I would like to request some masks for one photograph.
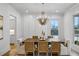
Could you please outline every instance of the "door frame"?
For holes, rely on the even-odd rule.
[[[17,28],[16,24],[17,22],[16,23],[17,17],[13,15],[9,15],[15,19],[15,30],[14,28],[15,32],[15,39],[17,42],[17,32],[16,34],[17,30],[16,32]],[[10,24],[10,20],[9,18],[9,22]],[[11,45],[11,42],[10,43]],[[15,41],[15,43],[16,43],[16,42]]]

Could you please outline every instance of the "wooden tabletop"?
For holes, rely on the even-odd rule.
[[[25,42],[38,42],[40,40],[36,39],[28,38],[30,39],[26,39]]]
[[[42,41],[46,41],[49,42],[47,40],[43,40],[37,39],[29,38],[24,41],[26,42],[37,42]]]
[[[47,41],[47,42],[50,42],[49,40],[40,40],[40,39],[33,39],[33,38],[29,38],[25,40],[25,42],[39,42],[39,41]],[[57,41],[57,42],[60,42],[60,41]],[[51,41],[51,42],[53,42]],[[55,42],[56,42],[56,41]]]

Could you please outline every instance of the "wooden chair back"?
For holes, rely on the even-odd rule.
[[[48,42],[44,40],[40,40],[38,43],[38,52],[48,52]]]
[[[51,45],[51,51],[54,55],[55,54],[59,55],[60,53],[60,42],[52,42]]]
[[[25,42],[25,52],[34,52],[34,43],[32,42]]]

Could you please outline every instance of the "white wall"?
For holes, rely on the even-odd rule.
[[[32,36],[33,35],[39,35],[41,30],[40,27],[41,27],[39,23],[37,21],[36,22],[34,18],[33,20],[33,17],[28,15],[26,16],[24,16],[24,37],[27,38]]]
[[[21,21],[21,16],[19,12],[15,10],[12,6],[8,5],[8,6],[7,10],[9,15],[12,15],[16,17],[16,39],[18,39],[22,38],[22,33],[21,35],[22,31],[21,24],[22,26]],[[8,12],[8,10],[9,10],[9,11]]]
[[[49,20],[46,25],[42,26],[41,26],[34,16],[36,15],[24,15],[23,19],[25,20],[23,20],[24,24],[22,27],[24,26],[24,31],[23,35],[24,33],[24,38],[28,38],[33,36],[34,35],[41,36],[42,29],[45,31],[46,35],[46,36],[51,35],[51,31],[50,33],[51,29],[51,18],[49,18]],[[58,16],[54,15],[55,17],[57,17],[59,24],[59,30],[58,28],[59,32],[59,38],[61,41],[65,41],[62,39],[64,39],[64,35],[62,34],[64,34],[63,30],[64,32],[63,23],[63,16]],[[52,15],[52,16],[53,16],[53,15]]]
[[[3,40],[0,40],[0,55],[4,55],[3,54],[10,50],[10,35],[9,24],[10,26],[9,20],[9,16],[12,15],[16,17],[17,18],[16,23],[17,21],[16,25],[17,23],[16,27],[17,26],[16,30],[17,29],[16,31],[17,35],[16,39],[17,37],[17,39],[21,38],[21,23],[20,19],[21,21],[19,13],[13,8],[9,5],[7,4],[0,4],[0,15],[4,16],[3,17],[4,24],[3,25],[3,37],[4,35]]]
[[[65,40],[69,40],[68,47],[68,52],[69,50],[68,54],[70,55],[71,49],[71,43],[73,38],[72,34],[73,35],[72,29],[73,31],[72,26],[73,28],[72,24],[73,26],[72,19],[73,21],[72,17],[73,19],[72,14],[71,12],[67,12],[64,16],[64,34]]]
[[[79,52],[78,49],[79,49],[76,45],[75,47],[73,41],[74,37],[73,39],[74,35],[73,37],[74,33],[73,24],[73,16],[77,14],[79,14],[79,4],[77,4],[71,8],[69,8],[71,9],[67,11],[64,15],[64,34],[65,40],[69,40],[70,44],[69,42],[69,54],[71,54],[71,49],[73,49],[77,51],[78,52]],[[77,48],[77,49],[76,50],[76,48]]]
[[[58,19],[59,23],[59,38],[61,42],[64,42],[65,38],[64,40],[64,16],[60,16]]]

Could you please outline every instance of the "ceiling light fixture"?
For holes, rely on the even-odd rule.
[[[41,3],[43,5],[46,3]]]
[[[45,13],[43,9],[41,12],[41,14],[38,18],[37,16],[37,19],[41,25],[45,25],[47,23],[48,17]],[[42,3],[42,5],[43,7],[45,3]]]
[[[41,25],[45,25],[47,22],[48,18],[47,14],[46,16],[44,11],[42,11],[41,14],[37,19]]]

